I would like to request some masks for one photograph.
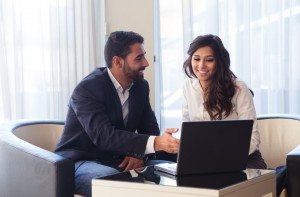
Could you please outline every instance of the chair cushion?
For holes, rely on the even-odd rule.
[[[271,118],[269,119],[258,119],[258,126],[260,134],[261,143],[260,146],[260,150],[269,168],[275,169],[277,166],[286,165],[286,155],[297,146],[300,142],[300,121],[295,119],[279,118]]]
[[[49,151],[54,152],[57,143],[62,133],[64,125],[54,124],[31,124],[33,125],[28,125],[20,127],[17,128],[12,131],[14,135],[21,139],[25,141],[41,148]]]

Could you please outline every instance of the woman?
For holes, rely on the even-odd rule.
[[[237,78],[230,69],[230,59],[228,51],[225,48],[220,38],[214,35],[206,35],[202,36],[198,36],[190,45],[188,52],[189,58],[184,62],[183,69],[188,77],[185,82],[183,88],[184,101],[183,108],[183,121],[219,120],[248,119],[253,119],[254,121],[250,146],[247,168],[265,169],[266,165],[259,151],[260,138],[258,129],[255,109],[251,92],[245,83]]]

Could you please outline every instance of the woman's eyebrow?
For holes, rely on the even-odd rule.
[[[206,55],[208,56],[203,56],[206,57],[215,57],[212,55]],[[196,54],[192,56],[200,57],[202,56]]]

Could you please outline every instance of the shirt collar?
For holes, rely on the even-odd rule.
[[[192,85],[198,92],[200,89],[200,93],[204,94],[203,93],[203,90],[200,84],[200,82],[197,78],[193,78],[191,79],[192,81]]]
[[[109,68],[106,70],[108,70],[108,74],[116,90],[121,90],[121,92],[124,92],[123,88],[122,87],[115,77],[114,77]],[[132,88],[133,82],[129,87],[129,88],[125,90],[126,92],[126,90],[130,90],[131,86]]]

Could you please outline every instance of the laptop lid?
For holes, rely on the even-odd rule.
[[[207,121],[185,122],[182,123],[181,134],[181,141],[179,153],[177,159],[177,170],[175,167],[175,172],[171,172],[171,166],[175,164],[162,164],[156,168],[169,173],[178,175],[195,174],[207,173],[226,172],[233,172],[245,170],[247,164],[249,149],[251,139],[253,120],[222,120],[220,121]]]

